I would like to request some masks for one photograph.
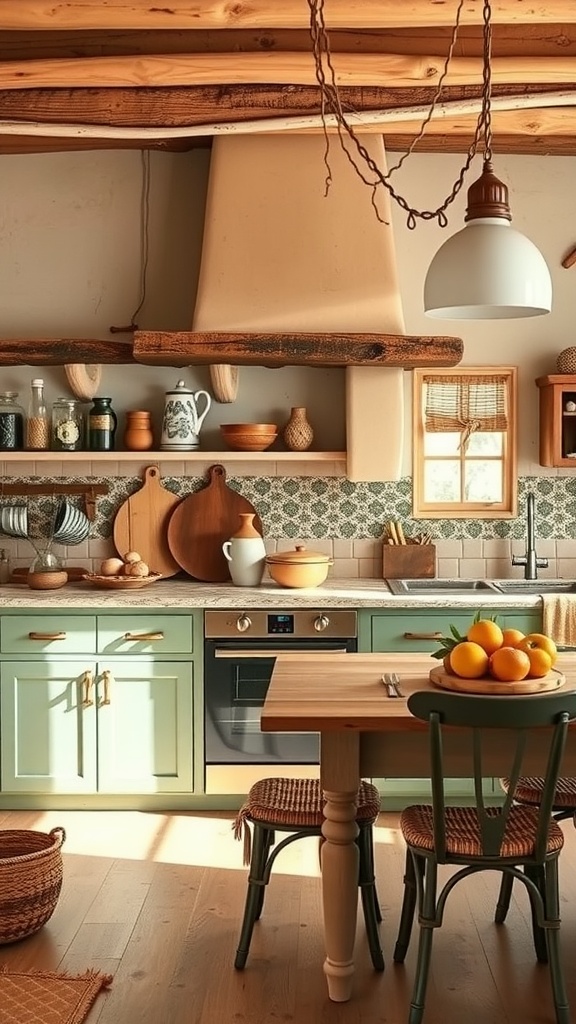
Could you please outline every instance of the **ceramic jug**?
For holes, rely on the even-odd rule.
[[[177,451],[185,451],[197,449],[200,443],[199,434],[202,425],[211,405],[211,397],[206,391],[200,390],[194,392],[185,385],[184,381],[180,380],[174,389],[166,392],[165,405],[162,427],[162,434],[160,448],[164,450]],[[204,397],[204,410],[199,414],[197,404],[200,397]]]
[[[253,525],[254,513],[239,513],[241,524],[237,532],[227,541],[222,546],[223,553],[230,564],[230,572],[233,583],[238,586],[256,587],[261,583],[265,565],[266,551],[263,538]]]

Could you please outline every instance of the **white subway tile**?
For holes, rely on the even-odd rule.
[[[479,558],[462,558],[459,565],[460,571],[460,578],[478,578],[482,579],[486,578],[486,560]]]
[[[557,563],[558,577],[563,578],[576,579],[576,557],[570,558],[564,557],[566,558],[558,558]]]
[[[479,538],[472,539],[462,539],[462,557],[473,558],[479,558],[483,556],[483,540]]]
[[[509,559],[511,555],[510,539],[506,538],[495,538],[491,539],[485,539],[483,543],[483,557],[487,559],[490,558]]]
[[[558,559],[576,559],[576,539],[556,539],[556,554]]]
[[[438,558],[436,571],[439,578],[452,579],[459,578],[460,574],[459,567],[459,560],[455,558]]]
[[[367,558],[376,559],[379,555],[381,558],[382,545],[381,541],[371,538],[367,539],[359,539],[353,540],[353,556],[357,558]]]
[[[343,578],[359,578],[360,574],[358,560],[353,558],[349,559],[340,559],[338,562],[338,573],[337,575]]]
[[[462,558],[462,541],[460,540],[438,538],[433,541],[436,547],[436,553],[438,558]]]
[[[333,542],[334,558],[347,558],[352,556],[353,542],[351,539],[346,539],[334,538]]]
[[[373,579],[382,579],[382,561],[378,559],[365,558],[361,557],[358,560],[358,569],[360,578]],[[334,569],[336,569],[336,561],[335,563]],[[334,575],[339,575],[336,571]]]

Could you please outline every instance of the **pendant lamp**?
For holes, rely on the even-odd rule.
[[[330,141],[323,111],[330,113],[338,127],[337,139],[361,179],[372,189],[375,212],[378,217],[374,196],[377,186],[385,186],[391,198],[407,213],[407,226],[412,230],[419,219],[435,219],[442,228],[448,224],[446,211],[461,189],[464,177],[477,153],[483,152],[483,173],[469,188],[465,227],[442,245],[431,262],[424,285],[424,310],[430,317],[449,319],[484,320],[531,317],[551,312],[552,302],[551,276],[543,256],[531,241],[512,227],[507,186],[495,176],[492,167],[491,91],[491,0],[482,0],[483,32],[483,51],[481,107],[473,139],[458,177],[441,205],[434,211],[414,209],[392,186],[390,178],[412,154],[435,110],[454,50],[465,0],[459,0],[449,49],[431,106],[418,135],[396,165],[386,173],[375,164],[346,118],[336,82],[325,18],[325,0],[308,0],[310,11],[310,32],[317,80],[322,98],[322,114],[327,152]],[[328,160],[326,186],[328,190],[331,178]]]
[[[550,312],[552,301],[551,277],[545,261],[537,247],[524,235],[512,228],[507,186],[494,175],[490,159],[485,159],[482,174],[469,188],[465,227],[447,240],[438,251],[431,262],[424,285],[424,311],[431,317],[447,319],[482,320],[533,317]]]

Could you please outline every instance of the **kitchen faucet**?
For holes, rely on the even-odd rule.
[[[527,528],[527,542],[526,551],[523,556],[512,556],[512,565],[517,566],[524,566],[524,578],[528,580],[533,580],[537,579],[537,569],[548,567],[548,558],[538,558],[535,543],[535,496],[533,492],[528,492],[526,500]]]

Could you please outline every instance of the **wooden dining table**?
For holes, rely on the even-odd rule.
[[[262,731],[320,732],[320,775],[325,800],[321,865],[326,959],[324,965],[330,999],[339,1002],[347,1001],[353,992],[354,948],[358,900],[358,849],[355,841],[358,831],[355,818],[358,788],[362,778],[425,778],[429,776],[428,727],[410,714],[406,698],[415,691],[435,688],[428,677],[431,669],[439,664],[428,654],[348,654],[278,655],[261,716]],[[471,778],[473,774],[466,737],[456,728],[445,737],[444,753],[447,777]],[[507,772],[506,750],[510,748],[508,730],[491,730],[484,753],[487,773],[495,778]],[[543,775],[542,730],[534,730],[527,744],[523,774]],[[576,654],[562,654],[555,666],[565,675],[564,689],[576,690]],[[576,776],[576,727],[570,727],[561,774]],[[403,698],[390,698],[381,679],[384,673],[398,673]],[[545,699],[546,694],[536,694],[534,699]]]

